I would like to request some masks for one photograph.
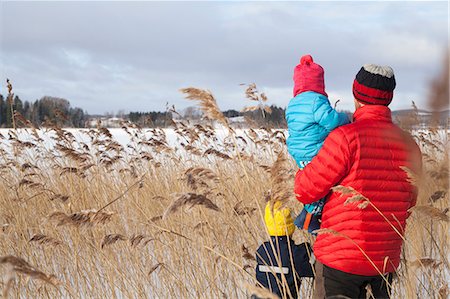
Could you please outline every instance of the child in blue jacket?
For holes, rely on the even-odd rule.
[[[322,146],[325,139],[332,130],[338,127],[349,123],[348,116],[342,112],[338,112],[331,107],[328,97],[325,91],[324,76],[324,71],[322,67],[314,62],[310,55],[301,56],[300,64],[295,67],[294,74],[294,98],[291,99],[286,110],[286,117],[289,135],[286,143],[290,154],[295,160],[300,169],[303,169],[316,155]],[[295,221],[296,225],[311,232],[320,228],[320,218],[324,203],[324,198],[314,203],[306,205]]]

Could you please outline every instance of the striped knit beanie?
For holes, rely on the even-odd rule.
[[[365,64],[357,74],[353,84],[353,94],[356,100],[365,104],[382,105],[387,106],[391,103],[393,96],[393,92],[396,86],[395,76],[392,68],[388,66],[380,66],[372,64]]]

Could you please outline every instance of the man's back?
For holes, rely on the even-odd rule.
[[[314,247],[316,258],[329,267],[349,273],[361,275],[375,275],[394,271],[399,263],[403,233],[408,215],[407,210],[415,204],[416,190],[408,181],[407,175],[402,167],[406,167],[417,172],[420,167],[420,151],[413,140],[392,123],[390,110],[386,106],[376,105],[368,105],[356,110],[354,123],[338,128],[329,135],[322,150],[314,160],[310,168],[305,168],[305,172],[296,178],[296,192],[302,202],[313,201],[335,185],[340,185],[356,190],[356,193],[362,194],[368,201],[361,197],[359,201],[345,204],[346,200],[355,194],[346,195],[336,192],[330,193],[323,211],[322,228],[330,229],[329,233],[319,235]]]

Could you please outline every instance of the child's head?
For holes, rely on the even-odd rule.
[[[325,92],[324,71],[322,67],[318,64],[314,63],[313,58],[309,55],[305,55],[301,57],[300,64],[297,65],[294,70],[294,74],[293,78],[294,82],[294,97],[300,93],[307,91],[313,91],[328,96]]]
[[[272,209],[270,204],[267,204],[265,210],[265,223],[268,230],[270,236],[281,236],[292,235],[295,229],[295,227],[289,208],[284,208],[280,209],[281,203],[276,201],[273,206],[273,214]]]

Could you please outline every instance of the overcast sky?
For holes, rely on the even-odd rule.
[[[340,109],[353,109],[351,88],[354,76],[364,63],[388,64],[394,68],[397,84],[392,109],[409,108],[412,99],[421,107],[425,108],[429,81],[439,73],[448,43],[448,2],[210,2],[25,2],[0,0],[0,41],[1,93],[5,94],[5,77],[11,78],[15,92],[24,100],[34,101],[46,95],[67,98],[73,106],[78,106],[91,113],[101,113],[120,110],[131,111],[164,110],[166,101],[180,109],[193,105],[177,91],[183,87],[192,86],[211,89],[222,109],[240,109],[250,104],[244,97],[244,88],[238,84],[255,82],[268,96],[270,103],[285,107],[292,96],[292,80],[293,70],[301,55],[308,53],[325,69],[326,89],[332,103],[341,98]]]

